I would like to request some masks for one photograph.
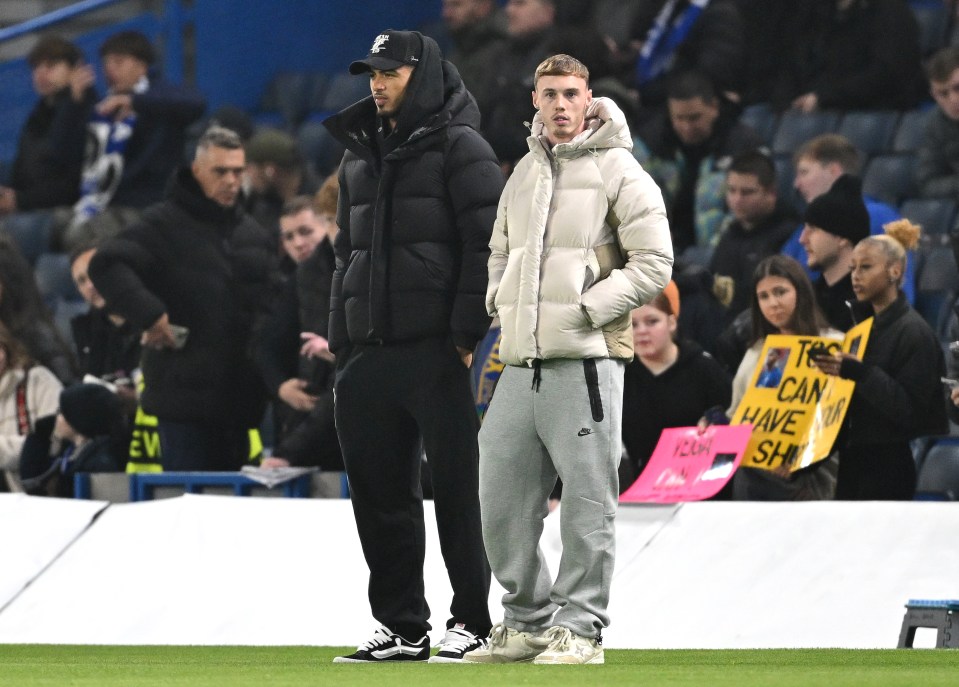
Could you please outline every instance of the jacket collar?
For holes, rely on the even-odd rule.
[[[618,106],[610,98],[598,97],[592,100],[586,112],[586,128],[569,142],[557,144],[550,150],[555,157],[575,157],[586,152],[600,149],[621,148],[631,150],[633,144],[625,116]],[[531,127],[531,134],[527,140],[530,150],[537,155],[542,151],[549,151],[550,147],[545,134],[545,126],[540,112],[536,112]]]

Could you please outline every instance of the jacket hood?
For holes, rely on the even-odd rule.
[[[567,155],[589,150],[619,148],[631,150],[633,145],[625,115],[612,99],[597,96],[591,102],[586,111],[585,130],[568,142],[559,144],[552,149],[555,155]],[[549,148],[545,133],[545,126],[540,111],[534,116],[528,143],[533,153],[544,147]]]
[[[455,66],[443,59],[438,43],[430,37],[422,36],[423,49],[420,61],[411,76],[393,135],[399,141],[406,141],[418,134],[451,124],[464,125],[479,131],[480,112],[475,100],[466,88]],[[368,96],[327,119],[323,122],[332,135],[355,151],[356,144],[370,149],[380,123],[372,96]]]

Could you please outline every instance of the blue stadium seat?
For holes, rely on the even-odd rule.
[[[53,228],[53,214],[49,211],[36,211],[11,214],[2,220],[0,226],[14,241],[27,261],[32,265],[36,263],[38,257],[49,249]]]
[[[362,75],[354,75],[347,73],[336,74],[331,80],[324,96],[319,104],[319,110],[334,113],[370,95],[370,80]]]
[[[251,117],[257,126],[268,126],[292,131],[305,117],[307,110],[307,99],[310,94],[311,74],[299,72],[279,73],[271,80],[262,96],[258,107]]]
[[[777,121],[777,116],[769,104],[765,103],[759,103],[745,108],[739,118],[739,121],[753,128],[762,138],[767,144],[771,144],[776,127]]]
[[[337,141],[320,122],[307,121],[298,128],[296,135],[298,146],[303,155],[313,166],[316,172],[321,176],[325,176],[336,170],[344,152],[344,147]]]
[[[951,307],[959,290],[959,273],[951,246],[940,241],[932,242],[923,241],[918,248],[916,297],[915,308],[931,326],[941,341],[946,341],[948,334],[948,322],[951,312]]]
[[[924,235],[929,236],[947,235],[953,228],[957,213],[957,202],[947,199],[908,199],[901,205],[900,212],[902,216],[921,226]]]
[[[863,178],[863,193],[893,205],[897,205],[903,200],[917,195],[917,191],[915,178],[916,162],[914,155],[908,154],[887,154],[873,157],[865,167]]]
[[[788,201],[793,198],[794,194],[793,184],[795,176],[795,169],[791,154],[782,154],[774,156],[774,164],[776,172],[778,193],[780,198]]]
[[[59,299],[74,301],[81,299],[71,276],[69,256],[64,253],[47,253],[40,254],[34,266],[34,276],[41,294],[49,307],[53,311]]]
[[[926,120],[932,110],[926,109],[908,111],[902,115],[892,143],[892,151],[899,153],[911,153],[917,150],[923,139]]]
[[[823,111],[806,114],[795,110],[788,110],[780,119],[772,141],[772,149],[774,154],[782,154],[791,153],[811,138],[826,133],[835,132],[838,128],[840,121],[841,113],[830,111]]]
[[[938,442],[931,447],[924,457],[917,479],[916,500],[936,500],[955,501],[959,500],[959,443],[949,440]]]
[[[900,116],[898,112],[892,111],[852,111],[846,113],[842,118],[838,133],[846,137],[861,151],[869,155],[886,152],[890,148]]]
[[[949,18],[946,6],[941,0],[919,2],[913,1],[909,3],[919,27],[920,49],[923,57],[927,57],[946,45],[946,41],[949,24]]]

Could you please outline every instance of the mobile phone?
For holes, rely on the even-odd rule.
[[[959,387],[959,380],[957,380],[945,377],[941,377],[941,381],[944,385],[950,389],[954,389]]]
[[[827,347],[821,343],[816,343],[810,347],[808,352],[808,356],[814,360],[819,357],[825,356],[829,355],[829,351]]]
[[[173,324],[170,324],[169,326],[174,338],[174,343],[173,348],[178,350],[183,348],[187,341],[189,334],[189,330],[187,327]]]

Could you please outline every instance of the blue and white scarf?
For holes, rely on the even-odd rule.
[[[693,26],[711,0],[689,0],[689,6],[681,12],[670,23],[670,18],[681,0],[667,0],[647,34],[636,65],[636,76],[638,85],[642,86],[667,72],[674,62],[676,50],[686,39]]]

